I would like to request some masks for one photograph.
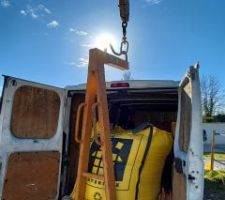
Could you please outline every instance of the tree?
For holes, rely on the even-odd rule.
[[[225,122],[225,114],[224,113],[220,113],[214,116],[214,121],[217,122]]]
[[[224,90],[223,92],[222,87],[219,82],[219,81],[216,77],[212,75],[207,75],[209,76],[203,76],[201,82],[202,103],[203,112],[203,116],[207,118],[211,118],[212,117],[216,114],[223,109],[224,103]]]

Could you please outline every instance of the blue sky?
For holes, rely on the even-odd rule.
[[[120,43],[121,37],[121,23],[116,0],[21,0],[0,0],[0,73],[38,82],[44,83],[61,87],[81,83],[86,81],[87,69],[88,49],[95,46],[96,39],[101,33],[106,32],[114,36],[116,40],[116,47]],[[130,44],[129,58],[131,71],[133,79],[167,79],[180,80],[189,66],[199,61],[201,66],[201,74],[214,74],[225,87],[225,0],[130,0],[131,12],[128,28],[128,37]],[[112,80],[121,79],[122,75],[119,71],[108,68],[106,72],[107,80]],[[0,79],[0,88],[2,87],[3,79]]]

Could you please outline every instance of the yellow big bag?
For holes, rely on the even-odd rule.
[[[149,124],[148,128],[135,133],[130,131],[126,131],[118,127],[112,131],[114,136],[112,139],[112,147],[115,175],[117,200],[156,200],[160,191],[162,171],[165,163],[166,158],[171,150],[173,141],[171,133],[159,129]],[[104,181],[87,177],[85,200],[106,200]],[[94,142],[92,142],[90,150],[88,171],[91,173],[101,175],[103,174],[103,170],[102,153],[100,147]],[[73,200],[76,190],[76,186],[71,196]]]

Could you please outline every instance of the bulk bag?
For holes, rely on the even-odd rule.
[[[160,192],[161,184],[161,177],[166,158],[171,150],[173,142],[173,139],[171,133],[165,131],[157,128],[151,125],[146,128],[135,133],[135,134],[130,131],[126,131],[118,127],[112,131],[113,135],[112,142],[112,147],[114,166],[116,185],[116,192],[117,200],[156,200]],[[85,200],[106,200],[104,181],[92,178],[87,178]],[[103,171],[102,152],[99,145],[98,145],[92,140],[90,150],[88,172],[99,175],[103,175]],[[74,200],[76,190],[76,186],[71,196]]]

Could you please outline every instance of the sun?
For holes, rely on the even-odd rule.
[[[107,50],[109,47],[110,42],[111,44],[115,44],[116,42],[116,41],[115,37],[111,34],[106,32],[104,32],[100,34],[96,37],[95,44],[96,47],[102,50]]]

